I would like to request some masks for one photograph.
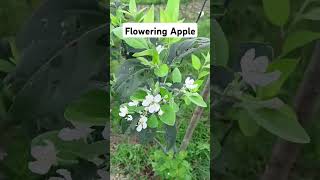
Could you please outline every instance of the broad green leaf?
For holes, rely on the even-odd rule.
[[[152,61],[154,65],[159,65],[161,61],[160,62],[159,53],[155,50],[157,49],[152,49],[153,51]]]
[[[105,126],[105,125],[107,121],[107,116],[106,109],[108,109],[107,104],[107,93],[101,90],[94,90],[82,96],[77,100],[69,105],[66,109],[64,115],[67,120],[73,122],[77,122],[91,125],[100,126]]]
[[[178,112],[180,108],[179,108],[178,104],[177,104],[174,102],[172,102],[171,105],[176,113]]]
[[[180,0],[168,0],[167,3],[167,5],[165,11],[166,17],[168,18],[169,22],[177,22],[179,17],[179,10]]]
[[[148,127],[153,128],[157,128],[158,126],[158,120],[156,116],[156,114],[155,116],[154,114],[150,116],[147,122]]]
[[[266,16],[271,23],[277,26],[283,27],[287,22],[290,14],[290,0],[263,0],[263,6]]]
[[[132,96],[130,96],[130,99],[133,100],[144,100],[144,99],[147,94],[148,93],[143,90],[139,89],[138,91],[134,92]]]
[[[167,22],[167,17],[164,10],[163,11],[162,7],[160,7],[160,22],[163,23]]]
[[[166,88],[162,87],[160,87],[160,93],[161,97],[165,99],[167,101],[169,101],[172,97],[172,93],[169,92]]]
[[[267,108],[253,109],[247,108],[249,114],[257,123],[259,125],[267,130],[272,133],[286,140],[297,143],[309,143],[310,139],[308,135],[298,121],[295,113],[289,106],[285,105],[278,109],[279,110]]]
[[[280,78],[277,80],[265,86],[261,87],[260,86],[257,90],[258,97],[265,98],[269,98],[274,96],[278,94],[281,88],[284,83],[288,78],[290,74],[294,71],[299,61],[296,59],[277,59],[279,60],[274,60],[269,66],[267,71],[270,72],[276,71],[280,71],[281,73]]]
[[[152,5],[150,9],[148,11],[144,17],[144,23],[154,23],[154,5]]]
[[[287,38],[284,43],[281,56],[285,56],[286,55],[292,51],[298,48],[300,48],[315,40],[320,39],[320,33],[318,32],[314,32],[306,30],[300,30],[302,31],[297,31],[289,34]]]
[[[142,9],[138,12],[136,13],[134,19],[135,17],[135,22],[142,22],[143,18],[145,14],[144,10],[147,8],[144,8]]]
[[[317,21],[320,20],[320,7],[316,7],[318,8],[315,8],[309,11],[302,15],[303,18],[309,20],[313,20]]]
[[[198,78],[198,79],[202,79],[201,78],[205,77],[210,74],[208,71],[203,71],[199,73]]]
[[[135,14],[137,11],[136,1],[134,0],[130,0],[129,5],[129,9],[130,13]]]
[[[159,77],[163,77],[167,75],[169,70],[168,66],[166,65],[168,64],[161,64],[160,66],[155,68],[154,71],[155,75],[157,75]]]
[[[154,51],[152,50],[154,49],[149,49],[133,54],[134,57],[148,56],[152,56]]]
[[[182,79],[181,73],[179,69],[176,67],[172,72],[172,79],[173,83],[181,83]]]
[[[5,60],[1,59],[0,60],[0,72],[3,72],[8,73],[12,71],[15,67],[16,66],[11,63]]]
[[[142,38],[124,38],[123,40],[130,46],[137,49],[147,49],[149,48],[148,44],[146,40]]]
[[[207,107],[207,105],[205,101],[203,100],[202,96],[197,93],[186,93],[186,95],[191,102],[201,107]]]
[[[184,96],[183,98],[186,105],[190,105],[191,103],[190,98],[189,100],[188,96]]]
[[[146,39],[142,38],[124,38],[122,35],[122,27],[118,27],[114,29],[113,30],[113,34],[114,32],[115,36],[124,41],[125,41],[125,43],[134,48],[139,49],[149,49],[148,43],[147,43]]]
[[[140,62],[142,64],[148,66],[153,66],[150,60],[149,62],[146,58],[142,57],[137,57],[137,58]]]
[[[192,66],[197,70],[199,70],[201,67],[201,62],[199,58],[195,55],[192,55]]]
[[[229,47],[228,42],[224,33],[221,27],[218,22],[214,19],[212,19],[212,26],[213,32],[212,36],[213,40],[213,65],[226,67],[229,59]]]
[[[258,124],[252,118],[248,113],[247,111],[243,109],[238,109],[233,115],[234,119],[238,120],[238,122],[240,129],[246,137],[247,136],[252,136],[256,134],[258,132],[259,128]]]
[[[118,21],[117,17],[111,14],[110,13],[110,17],[112,25],[116,25],[114,26],[118,25],[119,21]]]
[[[164,104],[166,105],[161,106],[161,110],[163,111],[163,114],[160,116],[159,117],[162,122],[170,126],[173,126],[175,123],[176,119],[176,115],[174,110],[173,107],[168,104]]]

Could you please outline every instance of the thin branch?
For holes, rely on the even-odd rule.
[[[196,21],[197,24],[200,19],[203,11],[206,3],[208,1],[206,0],[205,0],[202,6],[201,11],[200,11]]]
[[[198,106],[195,110],[192,117],[190,121],[184,137],[180,147],[180,151],[182,151],[186,150],[186,149],[189,144],[192,137],[193,133],[195,129],[196,128],[204,109],[203,108]],[[203,98],[206,99],[209,97],[210,89],[210,78],[208,78],[206,84],[202,93]]]

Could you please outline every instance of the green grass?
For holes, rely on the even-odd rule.
[[[146,179],[150,178],[148,174],[152,173],[152,169],[151,162],[150,158],[154,151],[157,147],[146,145],[122,143],[117,146],[117,150],[111,156],[111,172],[115,174],[118,173],[126,175],[133,178]],[[192,179],[199,179],[204,180],[209,179],[210,175],[210,147],[209,143],[210,139],[210,127],[208,123],[207,124],[209,111],[206,110],[194,133],[191,141],[187,149],[188,156],[186,160],[191,164],[192,170]],[[181,119],[181,124],[180,129],[177,135],[177,146],[179,147],[183,138],[188,125],[188,121],[189,121],[192,115],[194,107],[188,107],[181,109],[181,113],[179,113],[178,118]],[[161,143],[164,144],[162,137],[161,139]]]
[[[115,153],[111,155],[111,173],[114,174],[121,174],[129,177],[135,179],[139,178],[140,179],[147,179],[148,177],[147,173],[153,172],[152,171],[151,163],[150,158],[146,157],[146,153],[151,155],[151,152],[153,152],[152,146],[151,148],[138,144],[129,144],[123,143],[125,144],[119,144]]]
[[[136,3],[139,4],[145,5],[150,4],[166,4],[167,0],[136,0]],[[185,3],[191,1],[189,0],[181,0],[181,3]],[[123,3],[129,3],[130,0],[122,0]]]

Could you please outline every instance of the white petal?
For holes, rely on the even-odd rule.
[[[148,122],[146,121],[148,120],[146,116],[141,115],[140,118],[139,122],[142,123]]]
[[[126,106],[122,106],[121,108],[120,106],[120,111],[119,115],[122,117],[124,117],[127,113],[128,115],[128,108]],[[121,116],[120,114],[121,112]]]
[[[146,129],[147,127],[147,123],[143,123],[142,125],[143,129]]]
[[[152,97],[154,96],[150,94],[146,96],[145,99],[146,100],[149,102],[152,102],[154,97]]]
[[[159,117],[160,116],[163,115],[164,112],[160,109],[158,112]]]
[[[49,163],[45,161],[32,161],[34,162],[29,162],[28,164],[28,168],[34,173],[38,174],[43,175],[47,173],[51,167],[52,164]]]
[[[160,109],[160,105],[158,104],[154,104],[155,112],[158,112]]]
[[[162,99],[160,94],[156,95],[154,98],[154,102],[159,103]]]
[[[157,108],[153,105],[155,104],[151,104],[148,109],[149,111],[149,113],[154,113],[156,109]]]
[[[132,121],[133,119],[134,118],[130,115],[129,114],[127,118],[125,118],[129,121]]]
[[[136,129],[139,133],[142,129],[142,125],[138,125]]]
[[[128,105],[131,106],[136,106],[140,103],[137,101],[131,101],[133,102],[129,102]]]
[[[190,78],[191,77],[187,77],[185,80],[185,84],[189,84]]]
[[[64,169],[58,169],[56,172],[64,177],[65,180],[72,180],[71,174],[68,170]]]
[[[124,117],[126,116],[126,113],[121,112],[120,111],[119,116]]]
[[[187,88],[192,90],[193,89],[197,88],[198,85],[196,84],[189,84],[191,85],[186,85]]]

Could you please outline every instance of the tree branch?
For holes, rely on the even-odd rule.
[[[186,150],[186,149],[189,144],[192,137],[194,131],[202,115],[204,109],[203,108],[198,106],[195,110],[192,117],[190,121],[184,137],[184,138],[180,147],[180,151],[182,151]],[[206,82],[205,86],[202,93],[203,99],[208,99],[210,92],[210,78],[208,78]]]

